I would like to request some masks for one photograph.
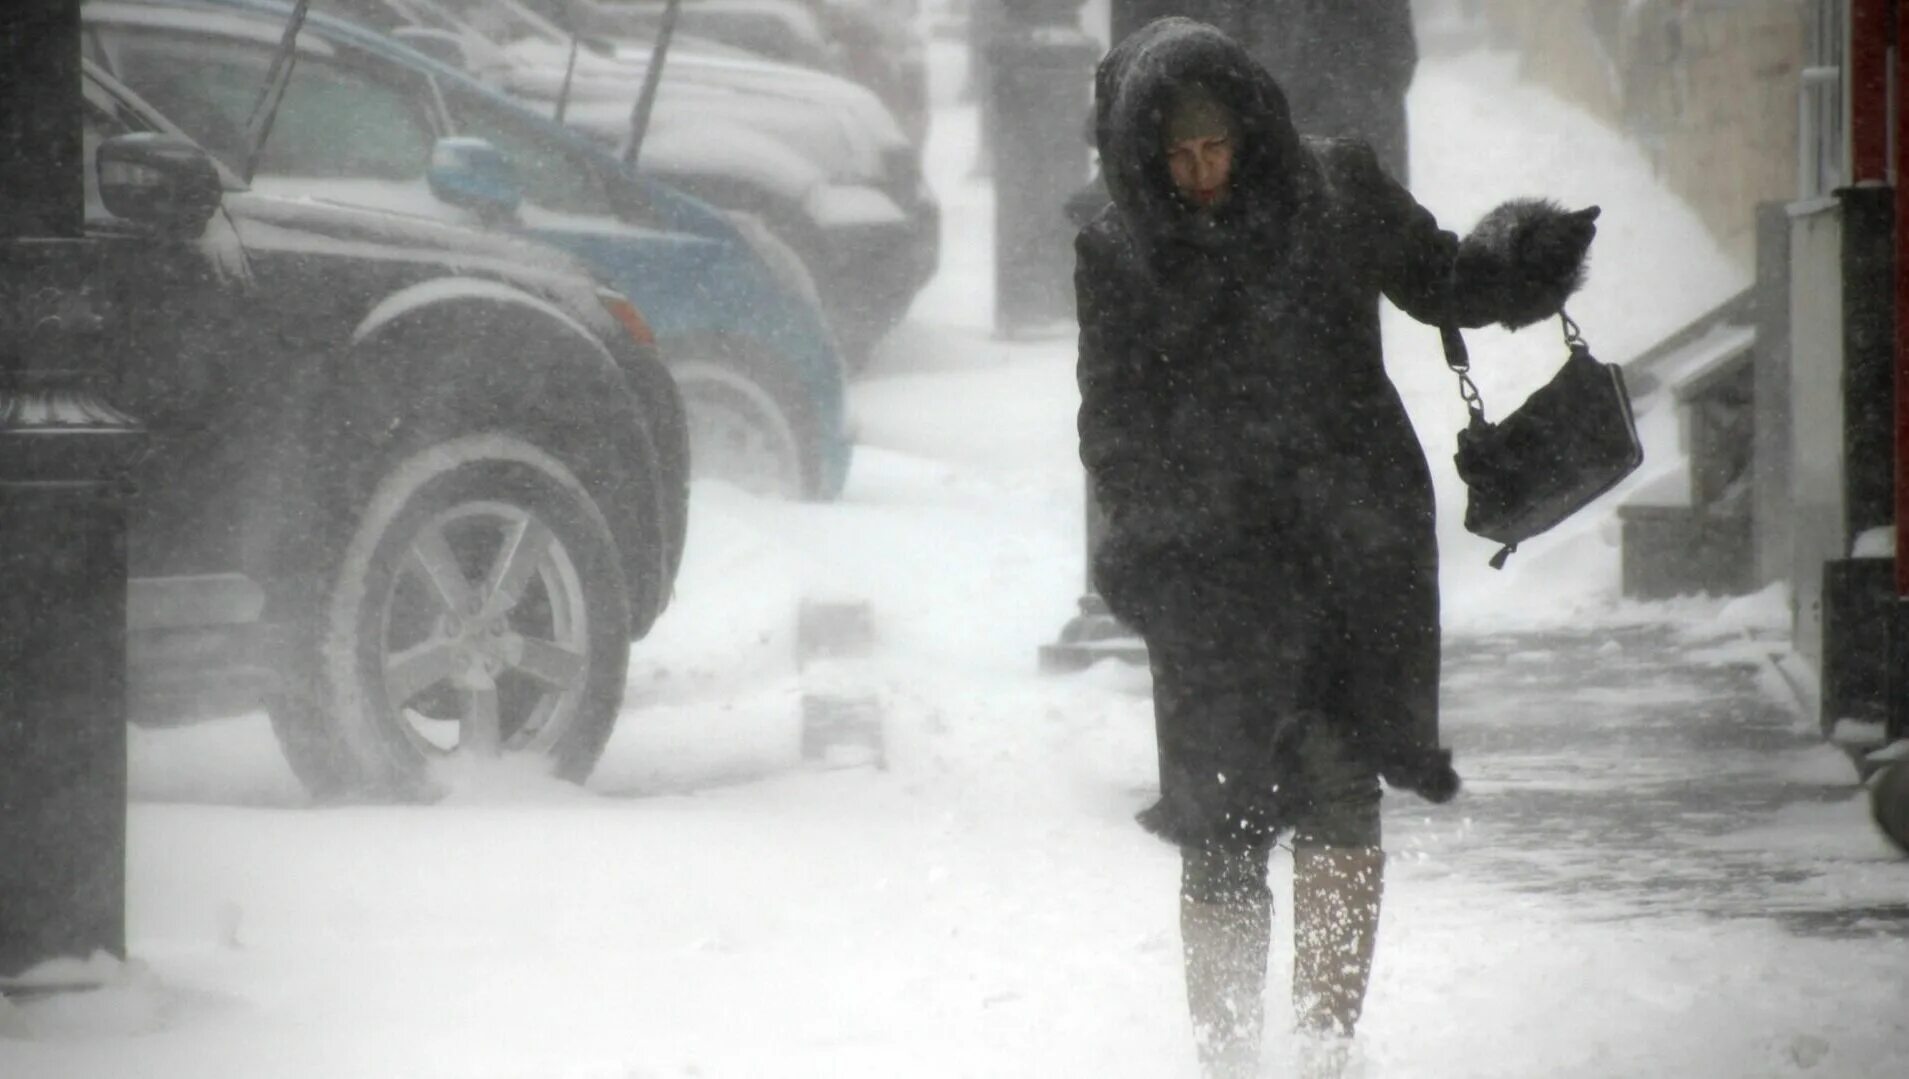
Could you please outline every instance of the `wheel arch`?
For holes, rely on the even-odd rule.
[[[424,432],[443,434],[488,429],[517,431],[566,461],[599,504],[616,538],[639,637],[663,610],[681,553],[681,519],[670,489],[681,481],[659,452],[651,409],[638,395],[656,390],[628,371],[597,332],[558,305],[496,281],[446,277],[412,286],[381,301],[365,316],[340,352],[307,372],[321,383],[291,397],[308,402],[303,414],[287,420],[304,455],[342,467],[286,471],[282,460],[277,479],[289,502],[311,509],[353,503],[369,480],[363,471]],[[281,513],[270,534],[268,564],[298,565],[311,559],[295,513]]]
[[[780,357],[774,341],[745,332],[705,331],[668,340],[665,365],[676,371],[697,362],[736,371],[758,386],[782,409],[792,426],[800,447],[804,500],[829,500],[840,493],[851,449],[843,415],[841,382],[816,383],[817,372],[791,369]],[[824,403],[817,394],[834,394],[838,400]]]

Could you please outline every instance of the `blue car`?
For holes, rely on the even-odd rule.
[[[296,65],[252,179],[254,190],[388,210],[527,234],[567,251],[641,309],[682,392],[688,414],[693,471],[766,493],[821,500],[840,494],[851,458],[842,360],[821,314],[814,284],[799,258],[755,219],[720,211],[653,181],[633,176],[615,157],[459,72],[373,31],[312,11],[298,38]],[[271,0],[139,0],[84,4],[87,54],[235,169],[243,169],[246,125],[292,9]]]

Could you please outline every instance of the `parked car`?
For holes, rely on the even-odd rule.
[[[628,174],[613,156],[447,67],[361,27],[311,13],[299,36],[299,57],[254,184],[261,189],[416,214],[534,236],[576,255],[607,285],[631,297],[646,314],[687,403],[693,470],[770,494],[824,498],[840,493],[850,462],[843,366],[817,307],[814,286],[799,258],[750,217],[727,218],[703,204]],[[275,0],[182,0],[165,6],[94,3],[83,8],[97,58],[136,91],[175,118],[231,166],[238,163],[251,88],[263,84],[290,9]]]
[[[872,90],[892,112],[917,147],[926,139],[928,119],[927,79],[924,46],[907,21],[882,8],[804,0],[688,0],[680,6],[677,32],[741,48],[760,57],[798,66],[833,72]],[[607,39],[628,38],[651,41],[659,30],[668,0],[522,0],[524,4],[562,27]]]
[[[754,213],[801,255],[818,283],[831,324],[852,365],[899,320],[935,270],[939,249],[939,208],[921,173],[918,148],[874,93],[838,76],[768,61],[706,55],[687,47],[670,51],[638,168],[718,207]],[[333,0],[354,21],[425,47],[498,89],[553,114],[562,97],[566,123],[621,155],[629,139],[631,114],[653,50],[647,40],[593,41],[594,48],[572,49],[573,36],[512,0]]]
[[[638,310],[554,250],[423,220],[249,190],[234,173],[90,60],[83,69],[87,239],[74,253],[96,264],[87,295],[100,321],[88,340],[117,374],[110,397],[152,432],[130,515],[129,698],[143,723],[264,704],[292,770],[319,796],[421,798],[438,790],[435,766],[457,752],[523,755],[576,782],[589,774],[616,722],[632,639],[642,637],[667,605],[683,551],[687,453],[680,401]]]
[[[803,0],[693,0],[680,6],[676,33],[705,41],[721,43],[756,56],[820,70],[836,70],[841,59],[820,18]],[[603,0],[523,0],[523,5],[566,30],[574,30],[603,39],[655,37],[666,4],[665,0],[637,3],[607,2]]]

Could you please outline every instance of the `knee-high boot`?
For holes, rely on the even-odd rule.
[[[1351,1036],[1362,1011],[1373,960],[1383,887],[1384,852],[1378,847],[1299,847],[1294,853],[1293,898],[1295,948],[1293,1002],[1302,1040],[1302,1058],[1306,1079],[1335,1079],[1343,1069]]]
[[[1261,893],[1208,902],[1182,895],[1181,924],[1188,1000],[1203,1074],[1213,1079],[1245,1079],[1257,1073],[1263,1025],[1263,997],[1270,936],[1271,900]]]

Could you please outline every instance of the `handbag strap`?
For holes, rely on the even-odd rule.
[[[1468,350],[1460,329],[1455,322],[1448,319],[1439,326],[1446,364],[1457,375],[1460,396],[1475,423],[1486,423],[1483,396],[1469,374],[1471,367]],[[1561,308],[1559,312],[1564,342],[1572,352],[1589,347],[1575,321]]]
[[[1561,307],[1559,314],[1561,320],[1564,340],[1568,348],[1574,352],[1581,349],[1588,349],[1588,344],[1582,336],[1580,328]]]
[[[1475,423],[1482,424],[1486,422],[1482,396],[1470,375],[1469,353],[1461,332],[1455,322],[1447,320],[1439,326],[1446,364],[1457,376],[1460,396]]]

